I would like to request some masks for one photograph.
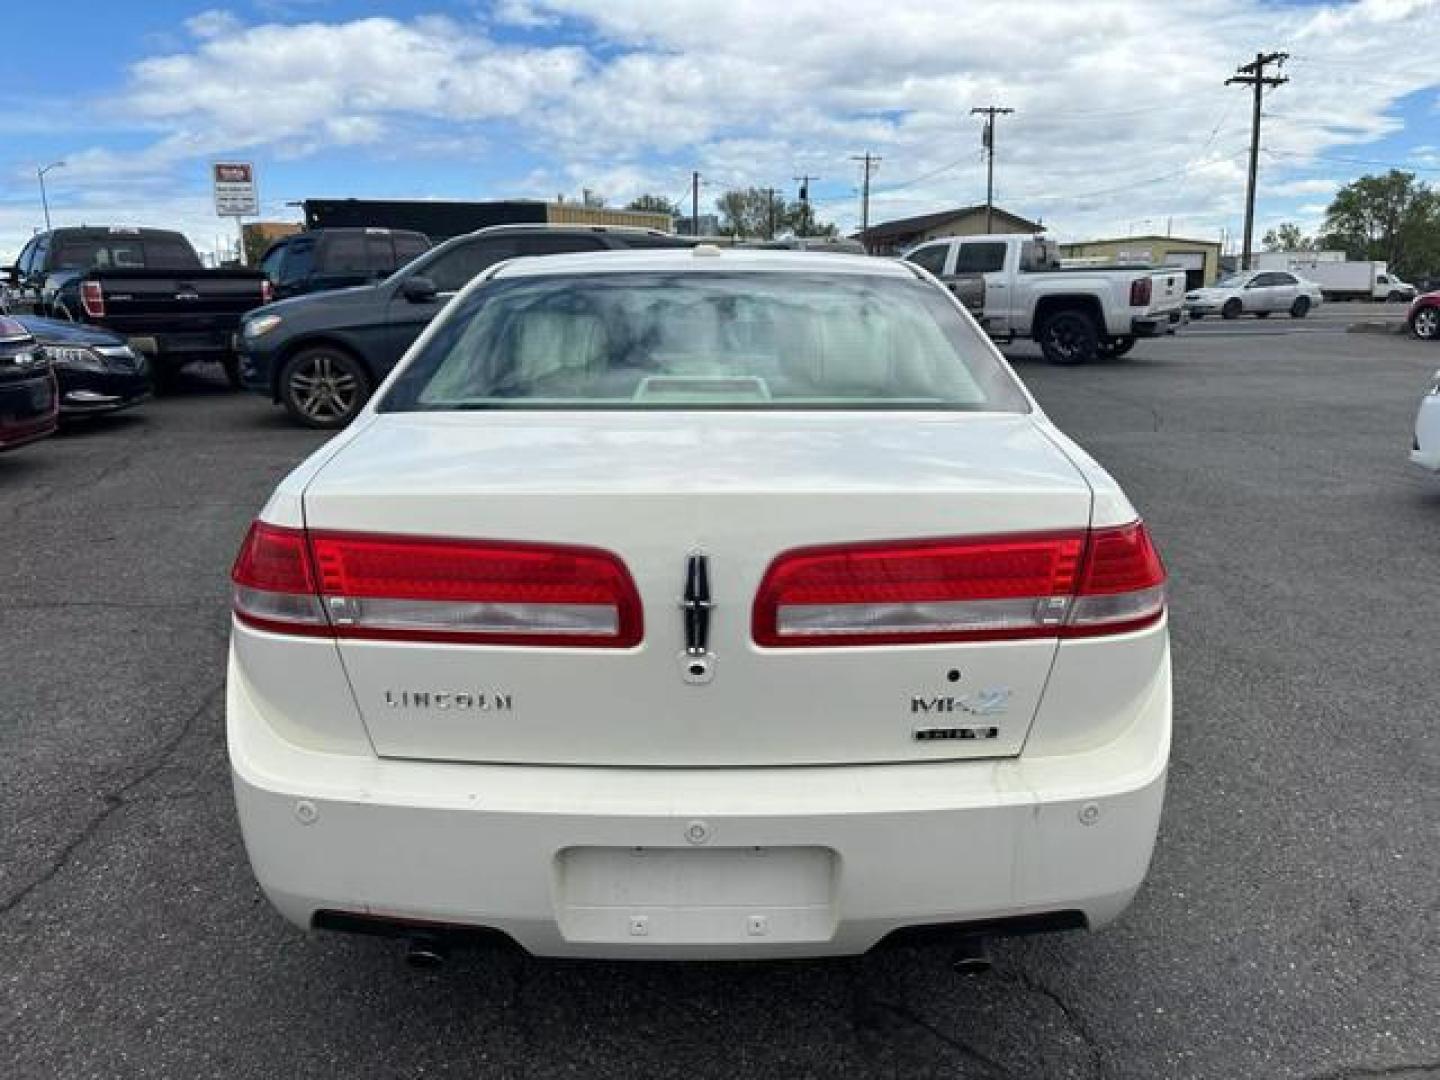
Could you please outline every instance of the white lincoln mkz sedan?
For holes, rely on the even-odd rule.
[[[487,271],[453,300],[351,426],[284,479],[249,531],[233,569],[234,618],[227,701],[229,748],[240,820],[254,872],[270,901],[295,925],[391,933],[435,951],[452,932],[494,930],[537,955],[652,959],[793,957],[860,953],[902,930],[941,928],[971,934],[1104,926],[1129,904],[1147,871],[1160,817],[1171,733],[1171,681],[1162,565],[1143,524],[1112,478],[1050,423],[963,307],[912,264],[841,255],[699,248],[522,258]]]

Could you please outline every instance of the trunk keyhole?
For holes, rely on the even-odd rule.
[[[704,684],[709,682],[714,678],[715,660],[714,655],[708,653],[701,655],[686,653],[680,657],[682,679],[688,684]]]

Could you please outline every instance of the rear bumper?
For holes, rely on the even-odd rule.
[[[128,342],[133,348],[151,358],[211,358],[233,354],[234,329],[204,331],[156,333],[132,335],[127,338]]]
[[[237,809],[252,867],[266,895],[287,919],[305,928],[333,912],[494,930],[537,955],[647,959],[792,957],[857,954],[903,929],[1077,911],[1092,929],[1117,918],[1144,879],[1163,803],[1171,720],[1168,668],[1132,725],[1110,743],[1082,753],[991,761],[873,766],[688,770],[502,766],[403,761],[317,751],[286,740],[266,720],[232,659],[227,701],[229,748]],[[699,882],[704,899],[676,897]]]
[[[1137,337],[1149,337],[1175,333],[1184,322],[1186,313],[1182,308],[1169,312],[1160,312],[1141,317],[1133,318],[1131,322],[1131,334]]]

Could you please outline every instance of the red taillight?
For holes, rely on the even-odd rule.
[[[1090,535],[1078,591],[1062,636],[1075,637],[1115,633],[1139,628],[1158,620],[1164,611],[1166,574],[1160,557],[1142,522],[1136,522],[1129,525],[1095,530]]]
[[[1140,307],[1149,305],[1152,298],[1152,280],[1148,277],[1142,277],[1131,281],[1129,306]]]
[[[261,304],[264,305],[271,303],[274,298],[274,289],[272,284],[268,278],[263,278],[260,283],[261,299]]]
[[[1063,533],[803,549],[781,555],[769,568],[758,592],[752,620],[753,637],[760,646],[779,647],[917,643],[1092,635],[1130,629],[1157,620],[1163,611],[1163,569],[1142,524],[1117,528]]]
[[[103,318],[105,314],[105,302],[102,284],[97,281],[82,281],[80,285],[80,295],[82,306],[86,314],[93,318]]]
[[[256,521],[252,524],[231,571],[234,612],[241,621],[258,628],[288,633],[329,636],[331,629],[320,603],[311,559],[304,531]]]
[[[286,632],[332,634],[345,638],[530,645],[629,647],[639,644],[643,633],[641,606],[630,575],[618,558],[603,551],[577,547],[318,532],[307,534],[256,523],[234,568],[236,617],[254,625]],[[306,616],[288,624],[284,618],[300,606],[292,598],[303,591],[319,617],[319,625]]]

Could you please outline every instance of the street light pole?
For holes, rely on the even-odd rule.
[[[45,186],[45,174],[52,169],[65,166],[66,162],[61,160],[37,169],[37,176],[39,183],[45,222],[45,227],[47,232],[51,230],[51,223]]]

